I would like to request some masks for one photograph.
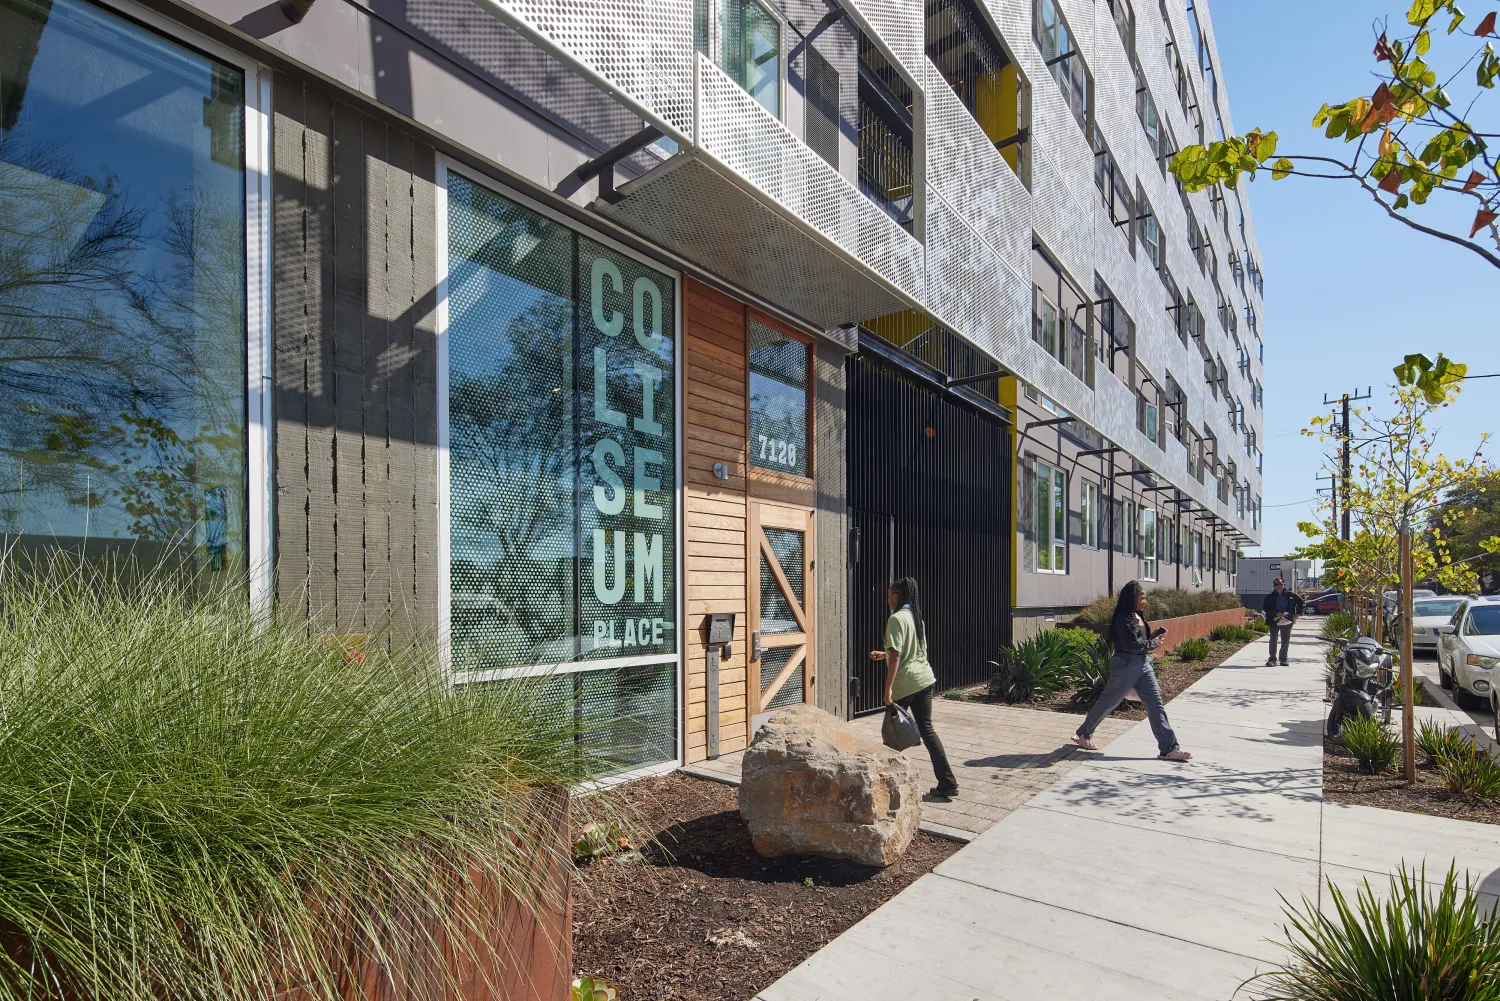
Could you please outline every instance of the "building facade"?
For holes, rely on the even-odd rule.
[[[841,715],[878,708],[879,682],[864,653],[878,643],[885,582],[910,573],[922,583],[942,682],[979,681],[998,647],[1137,577],[1173,586],[1231,589],[1236,545],[1259,538],[1262,287],[1254,232],[1241,191],[1184,194],[1164,168],[1175,147],[1233,131],[1203,0],[858,1],[613,0],[591,5],[535,0],[0,0],[0,413],[0,532],[11,549],[56,547],[174,562],[243,582],[253,607],[281,604],[340,634],[430,640],[437,663],[463,684],[542,677],[548,698],[597,723],[592,751],[619,772],[737,751],[771,708],[808,700]]]

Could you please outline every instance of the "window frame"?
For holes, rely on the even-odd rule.
[[[1150,507],[1142,507],[1140,511],[1141,525],[1141,548],[1142,576],[1144,580],[1155,582],[1159,580],[1159,569],[1160,565],[1157,511]]]
[[[566,673],[587,673],[629,667],[674,663],[678,758],[684,746],[684,661],[686,621],[686,588],[684,578],[685,519],[679,502],[684,477],[684,274],[673,266],[635,250],[525,194],[443,154],[437,152],[434,182],[436,297],[436,411],[437,657],[441,673],[455,685]],[[674,279],[673,303],[677,343],[673,352],[674,460],[672,471],[675,603],[675,651],[655,654],[570,661],[477,670],[455,670],[452,661],[451,638],[452,592],[450,445],[449,272],[448,175],[455,174],[616,252]]]
[[[1086,137],[1094,120],[1094,78],[1077,45],[1077,38],[1057,0],[1032,0],[1033,39],[1049,76],[1054,80],[1065,103]],[[1082,109],[1075,106],[1079,80],[1075,80],[1072,65],[1075,61],[1082,69]],[[1044,11],[1047,7],[1051,9],[1056,19],[1048,31],[1044,24]],[[1059,49],[1051,65],[1047,65],[1048,38],[1049,34],[1052,47]],[[1061,51],[1059,41],[1065,35],[1070,47],[1066,51]],[[1067,79],[1067,84],[1059,75],[1060,71]]]
[[[1098,485],[1089,480],[1080,477],[1080,501],[1079,508],[1081,528],[1081,548],[1095,550],[1099,548],[1098,530],[1100,493]]]
[[[1067,472],[1060,466],[1035,456],[1033,460],[1037,494],[1035,498],[1036,526],[1034,572],[1066,576],[1068,572],[1067,516],[1068,512]],[[1048,566],[1042,566],[1044,546],[1042,527],[1046,525],[1046,549]],[[1043,510],[1042,496],[1045,489],[1047,496],[1047,511]],[[1057,538],[1060,520],[1061,539]]]
[[[786,21],[775,7],[763,0],[732,0],[746,7],[754,5],[776,26],[776,106],[774,110],[765,107],[749,89],[745,82],[738,79],[726,64],[729,59],[723,36],[726,18],[730,15],[727,0],[719,2],[719,58],[716,65],[760,107],[778,121],[784,121],[786,106],[787,68]],[[743,6],[740,30],[743,36]]]
[[[271,111],[273,74],[251,57],[131,0],[85,0],[104,13],[130,21],[176,45],[239,69],[244,75],[244,110],[242,126],[244,190],[245,308],[244,324],[245,376],[245,554],[248,605],[256,621],[267,621],[275,605],[275,491],[273,350],[272,167]]]

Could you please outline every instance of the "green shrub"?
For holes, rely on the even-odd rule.
[[[328,947],[340,937],[407,955],[417,928],[493,969],[487,950],[505,947],[470,933],[489,926],[489,895],[456,892],[472,876],[540,902],[549,866],[568,864],[567,851],[539,820],[533,789],[587,778],[570,712],[537,712],[559,689],[546,679],[452,689],[437,670],[432,647],[310,636],[305,618],[252,620],[241,584],[222,597],[199,595],[166,579],[133,580],[128,586],[87,567],[21,571],[0,564],[0,803],[0,915],[8,955],[0,964],[0,998],[193,999],[270,997],[272,983],[312,1001],[342,998],[345,950]]]
[[[1438,756],[1442,754],[1467,753],[1473,744],[1472,740],[1459,729],[1441,724],[1431,720],[1423,720],[1418,723],[1415,735],[1415,745],[1430,763],[1435,764]]]
[[[1076,621],[1103,625],[1110,622],[1117,603],[1117,597],[1113,595],[1101,595],[1079,612],[1076,617]]]
[[[1345,719],[1339,733],[1339,740],[1349,752],[1370,775],[1380,775],[1390,770],[1401,755],[1401,742],[1390,730],[1375,718],[1355,715]]]
[[[1455,870],[1450,868],[1441,890],[1434,892],[1425,879],[1425,869],[1410,873],[1404,865],[1391,877],[1389,893],[1383,903],[1365,879],[1351,902],[1337,886],[1329,883],[1330,908],[1304,896],[1300,908],[1285,906],[1287,944],[1290,960],[1246,981],[1257,1001],[1355,1001],[1359,999],[1464,999],[1468,1001],[1495,1001],[1500,992],[1500,921],[1493,907],[1484,910],[1467,876],[1460,890]]]
[[[1232,642],[1247,643],[1255,638],[1255,633],[1245,626],[1239,625],[1230,625],[1226,624],[1215,627],[1210,633],[1208,638],[1212,641],[1219,642]]]
[[[1056,630],[1047,630],[1002,651],[998,662],[990,662],[993,670],[988,689],[991,696],[1009,702],[1025,702],[1044,698],[1067,687],[1080,669],[1080,661],[1068,638],[1059,636]]]
[[[1466,749],[1445,750],[1436,757],[1435,764],[1449,791],[1465,799],[1489,801],[1500,800],[1500,764],[1487,749],[1480,749],[1474,741],[1468,741]]]
[[[1204,660],[1210,653],[1209,640],[1199,637],[1184,640],[1172,651],[1179,659],[1185,661],[1197,661]]]
[[[1094,629],[1078,627],[1059,627],[1052,632],[1066,645],[1076,665],[1091,663],[1101,650],[1104,643],[1103,637]]]
[[[1249,618],[1244,628],[1251,634],[1252,638],[1257,637],[1264,636],[1269,633],[1269,627],[1262,617]]]
[[[1353,638],[1355,633],[1353,616],[1348,612],[1341,610],[1328,614],[1324,619],[1322,625],[1322,635],[1324,639]]]
[[[1432,705],[1436,704],[1426,690],[1422,682],[1414,679],[1414,706]],[[1392,690],[1392,705],[1401,706],[1404,702],[1404,690],[1398,679]],[[1394,669],[1399,675],[1399,667]]]

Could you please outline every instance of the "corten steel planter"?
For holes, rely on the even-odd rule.
[[[536,826],[531,834],[548,847],[533,858],[535,892],[525,899],[503,889],[490,877],[471,868],[467,878],[456,878],[446,894],[453,904],[481,917],[467,933],[455,939],[432,915],[386,914],[386,932],[378,946],[343,921],[331,922],[321,946],[338,985],[338,997],[351,1001],[568,1001],[571,989],[571,824],[568,792],[557,789],[537,789],[524,794],[530,801],[518,812]],[[268,970],[264,989],[245,1001],[312,1001],[313,992]],[[23,968],[30,966],[30,942],[19,936],[0,933],[0,947]],[[38,992],[38,1001],[81,1001],[86,992],[65,988],[59,993]],[[360,900],[336,909],[345,916],[360,907]]]
[[[1208,636],[1214,628],[1223,625],[1245,625],[1249,617],[1244,607],[1233,608],[1149,621],[1152,629],[1162,628],[1166,630],[1159,651],[1169,651],[1185,640]],[[1069,627],[1088,628],[1107,638],[1109,624],[1089,623],[1069,623]]]

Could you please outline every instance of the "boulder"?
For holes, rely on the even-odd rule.
[[[815,706],[802,704],[776,711],[744,753],[738,804],[757,852],[765,856],[814,855],[883,867],[901,857],[917,831],[920,817],[920,796],[916,769],[904,756]]]

